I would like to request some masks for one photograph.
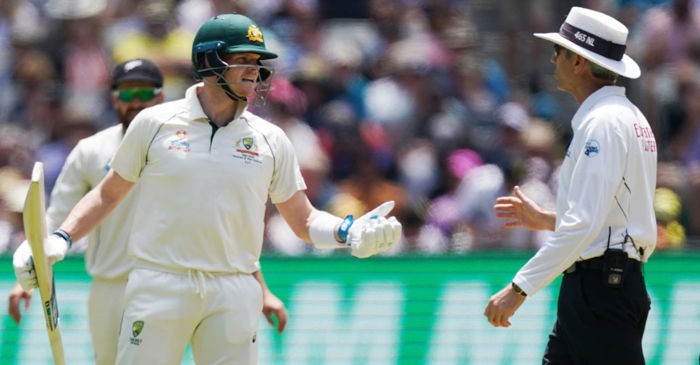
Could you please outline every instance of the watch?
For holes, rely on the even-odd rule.
[[[513,291],[517,294],[522,295],[520,296],[526,297],[527,295],[518,285],[513,282],[511,282],[511,286]]]

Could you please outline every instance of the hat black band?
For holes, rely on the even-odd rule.
[[[566,39],[582,47],[602,56],[619,61],[623,58],[627,46],[618,44],[602,39],[597,36],[564,22],[560,28],[559,34]]]

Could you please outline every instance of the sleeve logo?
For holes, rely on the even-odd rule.
[[[600,152],[600,146],[598,141],[594,139],[593,139],[586,142],[584,154],[589,157],[593,157],[599,154]]]

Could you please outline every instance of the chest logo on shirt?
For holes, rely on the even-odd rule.
[[[585,145],[585,150],[584,154],[589,157],[593,157],[599,154],[600,152],[600,145],[598,141],[594,139],[590,139],[592,140],[587,141]]]
[[[144,325],[144,321],[140,320],[139,320],[132,322],[132,336],[130,339],[130,343],[137,346],[141,344],[143,340],[138,338],[138,337],[141,333],[143,331]]]
[[[235,158],[242,159],[245,163],[249,163],[253,162],[260,163],[262,162],[259,156],[260,154],[258,145],[253,137],[242,137],[236,142],[235,147],[235,152],[233,156]]]
[[[168,150],[180,151],[185,152],[191,152],[191,147],[188,141],[188,134],[186,130],[178,130],[175,132],[175,136],[168,138],[167,143],[168,141]]]

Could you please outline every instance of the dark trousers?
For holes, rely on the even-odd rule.
[[[642,348],[642,339],[650,306],[650,302],[640,265],[628,265],[621,288],[611,288],[604,283],[602,270],[578,267],[576,271],[564,275],[559,293],[557,318],[546,348],[542,363],[546,365],[581,365],[585,364],[596,365],[641,365],[645,364]]]

